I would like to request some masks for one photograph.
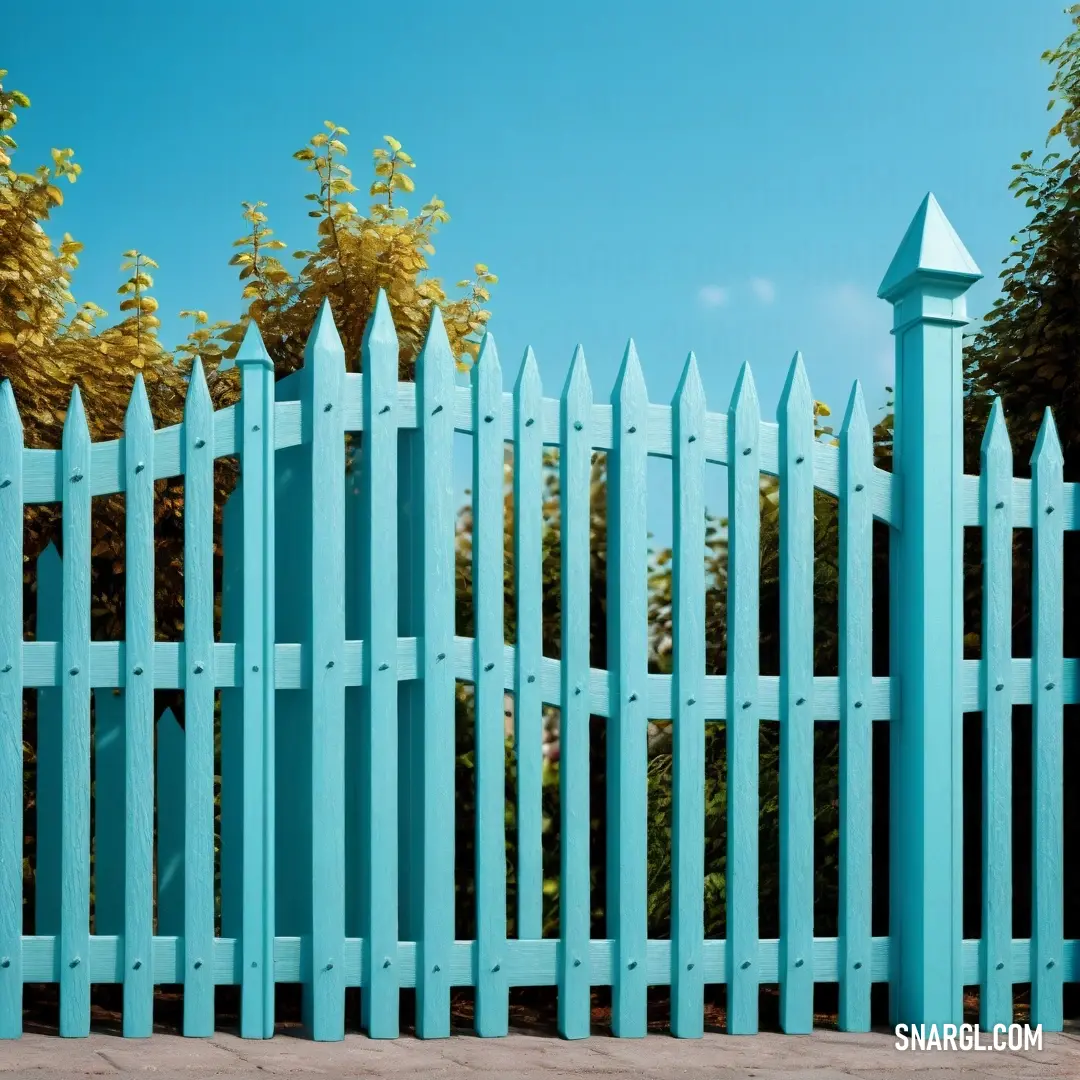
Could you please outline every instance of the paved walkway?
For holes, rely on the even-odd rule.
[[[343,1043],[321,1044],[280,1035],[266,1042],[253,1042],[222,1034],[208,1040],[190,1040],[169,1034],[138,1041],[97,1034],[83,1040],[62,1040],[53,1036],[25,1035],[20,1041],[0,1042],[0,1073],[35,1080],[75,1080],[80,1077],[138,1076],[163,1080],[263,1077],[373,1077],[508,1080],[599,1078],[603,1080],[726,1080],[747,1077],[769,1080],[810,1076],[812,1080],[848,1078],[899,1080],[909,1076],[927,1076],[939,1080],[1020,1077],[1053,1080],[1080,1077],[1080,1033],[1045,1035],[1042,1052],[896,1051],[892,1034],[853,1035],[822,1030],[808,1037],[765,1034],[748,1037],[708,1035],[703,1039],[681,1041],[657,1034],[638,1041],[598,1036],[573,1044],[551,1037],[516,1035],[487,1041],[470,1036],[423,1042],[410,1037],[384,1043],[350,1035]]]

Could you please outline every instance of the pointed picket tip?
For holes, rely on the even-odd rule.
[[[785,416],[800,417],[813,410],[813,401],[811,389],[801,352],[797,351],[792,359],[778,406],[778,415]]]
[[[254,319],[250,319],[239,349],[234,359],[224,359],[218,367],[218,371],[227,371],[235,366],[252,365],[259,365],[272,367],[272,361],[267,351],[258,327]]]
[[[860,381],[856,380],[853,385],[849,398],[840,434],[847,435],[857,435],[865,433],[869,433],[870,427],[863,394]]]
[[[171,708],[166,708],[160,715],[157,722],[159,732],[170,724],[174,724],[179,732],[179,724],[173,711]]]
[[[541,382],[539,370],[535,355],[530,345],[525,351],[515,384],[515,393],[525,395],[536,395],[541,393]]]
[[[1044,412],[1044,416],[1030,461],[1033,468],[1037,465],[1047,466],[1052,465],[1060,465],[1064,462],[1060,443],[1051,408],[1047,407]]]
[[[756,388],[749,363],[744,361],[740,369],[732,395],[729,411],[733,413],[755,411],[759,410],[759,403]]]
[[[185,412],[194,405],[201,406],[210,402],[209,392],[206,380],[205,371],[200,357],[196,356],[194,360],[188,383],[185,404]]]
[[[430,322],[424,342],[416,363],[416,382],[434,379],[445,383],[449,386],[454,385],[454,359],[440,308],[433,304]]]
[[[569,370],[564,385],[562,397],[566,399],[591,392],[591,385],[588,373],[583,347],[579,344],[575,349]]]
[[[688,355],[673,398],[673,405],[694,404],[699,401],[704,401],[704,390],[695,354],[691,351]]]
[[[39,555],[36,561],[36,566],[40,574],[43,566],[46,568],[47,573],[51,567],[59,567],[62,561],[61,556],[55,542],[50,541]]]
[[[134,422],[143,423],[148,419],[152,419],[145,383],[142,373],[138,372],[136,376],[125,415],[125,427]]]
[[[877,294],[880,299],[893,300],[911,289],[921,276],[944,277],[969,285],[983,276],[981,272],[943,212],[932,193],[928,193],[914,216],[882,281]]]
[[[365,328],[364,341],[364,348],[374,345],[392,346],[396,349],[398,345],[398,337],[388,301],[384,290],[379,288],[374,308]]]
[[[329,298],[324,297],[320,304],[319,310],[305,345],[304,363],[305,367],[320,363],[337,362],[344,366],[344,351],[341,339],[334,320]]]
[[[983,455],[994,454],[1003,454],[1011,456],[1012,450],[1006,419],[1000,397],[995,397],[992,404],[990,416],[985,429],[980,451]]]
[[[626,346],[612,395],[612,400],[627,403],[645,402],[647,398],[644,376],[634,341],[630,339]]]
[[[496,344],[493,335],[486,331],[482,339],[475,367],[481,374],[491,373],[499,369],[499,362]]]
[[[9,379],[5,379],[0,385],[0,422],[10,430],[17,429],[21,439],[23,427],[12,385]]]
[[[69,433],[75,433],[79,430],[88,431],[87,422],[80,389],[77,384],[73,386],[63,428],[65,436]]]

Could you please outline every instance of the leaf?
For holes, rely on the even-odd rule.
[[[384,141],[391,147],[391,151],[395,153],[401,149],[401,143],[393,137],[389,135],[384,135]]]

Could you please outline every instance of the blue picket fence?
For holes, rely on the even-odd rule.
[[[760,985],[779,982],[784,1031],[810,1031],[815,983],[840,983],[840,1027],[868,1030],[871,984],[888,983],[896,1022],[960,1023],[964,985],[980,985],[983,1025],[1012,1021],[1014,984],[1032,983],[1031,1022],[1060,1030],[1064,982],[1080,980],[1080,942],[1063,939],[1062,706],[1080,701],[1075,660],[1062,658],[1063,531],[1080,527],[1078,487],[1062,482],[1062,455],[1048,414],[1028,479],[1014,478],[1005,419],[996,407],[985,437],[981,476],[962,475],[961,344],[966,289],[981,275],[930,195],[912,222],[879,291],[896,313],[896,449],[892,474],[874,466],[870,421],[856,385],[836,447],[814,439],[814,403],[801,359],[794,360],[774,424],[763,421],[749,367],[743,367],[726,413],[709,412],[693,356],[670,406],[651,403],[631,345],[609,402],[596,403],[580,350],[558,401],[546,398],[530,351],[509,394],[489,336],[467,387],[456,386],[453,358],[437,312],[411,383],[398,383],[398,341],[381,294],[363,346],[363,375],[350,374],[328,306],[318,315],[302,370],[278,383],[254,325],[240,349],[241,403],[215,413],[200,365],[194,365],[183,424],[156,431],[141,380],[135,386],[122,439],[93,445],[75,388],[59,451],[26,449],[10,384],[0,389],[0,1037],[20,1035],[24,983],[59,983],[61,1035],[89,1033],[91,984],[122,983],[124,1035],[150,1035],[155,984],[183,984],[185,1035],[212,1034],[216,985],[239,985],[243,1037],[274,1034],[276,983],[303,983],[305,1019],[314,1039],[343,1038],[346,987],[362,987],[363,1028],[374,1038],[398,1035],[400,988],[415,987],[418,1035],[448,1035],[452,987],[474,986],[477,1033],[505,1035],[511,986],[557,986],[562,1035],[589,1035],[591,988],[610,985],[615,1034],[645,1034],[648,986],[670,985],[672,1032],[701,1036],[705,985],[726,983],[728,1031],[756,1032]],[[648,455],[673,463],[673,675],[649,674],[645,474]],[[837,938],[814,936],[814,721],[840,723],[840,918]],[[647,938],[647,727],[650,720],[673,720],[672,938]],[[475,686],[475,941],[454,940],[455,682]],[[90,499],[116,491],[126,494],[126,640],[90,640]],[[726,721],[729,783],[726,940],[706,940],[703,928],[705,723]],[[153,481],[179,475],[185,480],[184,641],[154,640]],[[1031,939],[1012,938],[1012,706],[1034,707],[1033,923]],[[814,492],[817,488],[840,500],[840,676],[813,675]],[[983,936],[962,938],[962,713],[984,714]],[[727,466],[729,532],[727,673],[705,674],[705,477],[709,464]],[[781,936],[761,940],[758,917],[759,729],[780,722]],[[541,708],[560,708],[560,937],[542,938]],[[780,480],[781,675],[759,674],[760,475]],[[562,662],[541,655],[543,447],[558,447],[561,497]],[[871,935],[871,739],[874,721],[890,727],[890,934]],[[590,715],[608,723],[608,937],[590,937]],[[608,453],[608,669],[590,668],[590,467],[594,450]],[[472,434],[475,638],[455,636],[454,432]],[[23,688],[35,690],[38,708],[36,934],[23,936]],[[50,547],[37,563],[37,640],[23,640],[23,507],[61,502],[64,559]],[[890,526],[892,677],[871,675],[871,542],[875,519]],[[504,692],[514,693],[518,779],[518,937],[506,934]],[[982,659],[962,659],[962,543],[964,526],[983,528],[985,571]],[[1013,530],[1034,532],[1035,641],[1031,658],[1011,657]],[[221,636],[214,630],[213,461],[238,456],[242,481],[225,508]],[[512,443],[517,646],[505,644],[503,562],[504,450]],[[214,881],[215,692],[221,691],[221,886]],[[90,922],[91,703],[96,776],[94,934]],[[154,712],[154,688],[183,690],[186,723]],[[346,481],[346,432],[362,432],[362,456]]]

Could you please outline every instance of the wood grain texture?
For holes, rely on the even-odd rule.
[[[0,817],[0,1038],[18,1038],[22,1032],[23,828],[23,673],[22,669],[23,607],[23,430],[10,381],[4,380],[0,387]]]
[[[417,481],[422,510],[421,576],[424,584],[421,601],[423,683],[416,761],[422,795],[419,801],[419,878],[416,890],[422,899],[417,956],[416,1031],[421,1038],[444,1037],[450,1034],[451,960],[454,948],[455,889],[454,885],[455,729],[455,499],[451,473],[446,464],[453,456],[454,359],[437,306],[416,368],[421,436]],[[471,657],[471,647],[463,651]]]
[[[745,363],[739,373],[729,411],[730,466],[728,470],[729,542],[727,628],[727,675],[728,715],[727,728],[728,809],[727,904],[728,996],[727,1029],[730,1034],[756,1033],[758,1026],[758,913],[759,711],[755,695],[758,687],[760,514],[759,405],[750,369]]]
[[[153,989],[151,956],[154,908],[153,864],[155,711],[153,646],[155,635],[154,493],[153,474],[154,425],[141,372],[136,378],[125,418],[125,600],[126,688],[122,698],[125,735],[122,780],[124,796],[123,850],[124,856],[123,932],[125,969],[123,1021],[125,1037],[150,1037],[153,1029]]]
[[[398,341],[385,295],[381,291],[364,339],[363,362],[366,389],[364,447],[360,482],[364,591],[361,631],[367,647],[362,726],[364,853],[363,887],[364,937],[370,946],[365,965],[362,1023],[372,1038],[397,1038],[398,1032],[399,995],[398,924],[398,697],[397,677],[398,571],[393,554],[397,552],[398,433],[394,399],[397,383]]]
[[[673,751],[672,894],[671,910],[672,966],[672,1033],[679,1037],[702,1037],[704,1026],[704,963],[705,729],[703,718],[705,664],[705,541],[706,537],[704,420],[705,396],[694,354],[689,355],[672,404],[675,421],[673,436],[673,667],[672,710],[674,714]]]
[[[1008,962],[1012,944],[1013,901],[1012,878],[1012,680],[1008,677],[1012,659],[1013,563],[1013,537],[1012,502],[1013,456],[1000,399],[995,399],[981,448],[983,571],[982,644],[983,662],[979,673],[983,698],[982,883],[982,912],[980,1024],[985,1030],[1013,1021],[1013,988],[1011,966]]]
[[[872,722],[865,707],[870,688],[872,652],[872,515],[867,494],[873,458],[872,434],[859,383],[854,384],[840,436],[842,488],[840,506],[840,594],[839,605],[841,704],[840,739],[840,890],[839,931],[841,950],[839,1025],[845,1031],[870,1031],[870,972],[868,959],[871,933],[872,880],[871,854],[873,743]]]
[[[813,973],[808,961],[812,946],[814,903],[814,604],[815,514],[812,465],[814,444],[814,404],[802,357],[797,353],[791,364],[777,414],[779,427],[780,565],[780,855],[781,1025],[788,1034],[811,1032],[813,1024]]]
[[[1051,413],[1047,409],[1031,461],[1034,520],[1032,603],[1033,650],[1032,665],[1033,739],[1032,758],[1033,833],[1032,872],[1032,963],[1031,1022],[1051,1032],[1063,1029],[1063,871],[1064,849],[1063,796],[1063,721],[1061,688],[1063,641],[1063,599],[1062,452]]]
[[[646,1035],[647,989],[643,960],[647,930],[647,701],[644,688],[648,664],[646,471],[648,403],[640,362],[632,341],[627,347],[612,396],[614,447],[608,458],[608,645],[611,707],[607,735],[608,851],[608,883],[607,916],[610,936],[617,941],[617,954],[612,1006],[612,1030],[617,1036],[640,1037]]]
[[[90,437],[78,386],[72,392],[63,433],[63,467],[66,480],[63,502],[63,545],[62,662],[64,677],[62,688],[61,771],[62,810],[60,825],[61,942],[60,955],[60,1035],[79,1038],[89,1034],[90,1016],[89,937],[90,900],[90,560],[91,502],[89,485]]]
[[[517,938],[541,938],[543,921],[542,810],[542,773],[543,707],[538,679],[542,650],[543,616],[543,499],[542,386],[535,356],[530,348],[525,354],[514,389],[515,411],[513,453],[513,526],[516,621],[516,638],[514,683],[514,745],[517,781]]]
[[[506,958],[505,760],[504,678],[499,669],[505,637],[504,610],[503,437],[495,422],[502,391],[502,376],[494,340],[489,333],[484,339],[473,373],[474,410],[473,463],[473,602],[475,626],[475,790],[476,910],[478,946],[475,1026],[478,1036],[506,1035],[509,1021],[508,987],[504,965]]]
[[[214,415],[201,362],[197,357],[190,376],[185,407],[184,539],[184,640],[185,860],[184,864],[185,902],[184,1034],[206,1038],[214,1033],[214,987],[210,959],[213,953],[215,896],[214,787],[214,718],[215,692],[211,673],[214,630],[213,520],[214,484],[212,452]]]
[[[271,1038],[274,1031],[275,997],[273,958],[275,923],[275,805],[273,796],[275,768],[275,618],[274,585],[275,459],[274,426],[275,415],[273,367],[256,326],[251,322],[235,362],[241,370],[241,435],[239,439],[244,497],[242,505],[243,588],[242,693],[243,724],[243,859],[241,1036],[248,1038]]]
[[[590,821],[590,711],[587,687],[589,674],[590,606],[579,599],[588,594],[590,575],[590,511],[591,433],[588,425],[592,394],[584,353],[578,346],[561,395],[564,441],[559,451],[561,506],[560,537],[561,595],[561,639],[560,782],[560,911],[558,1027],[563,1038],[580,1039],[590,1035],[592,978],[588,943],[591,929]]]

